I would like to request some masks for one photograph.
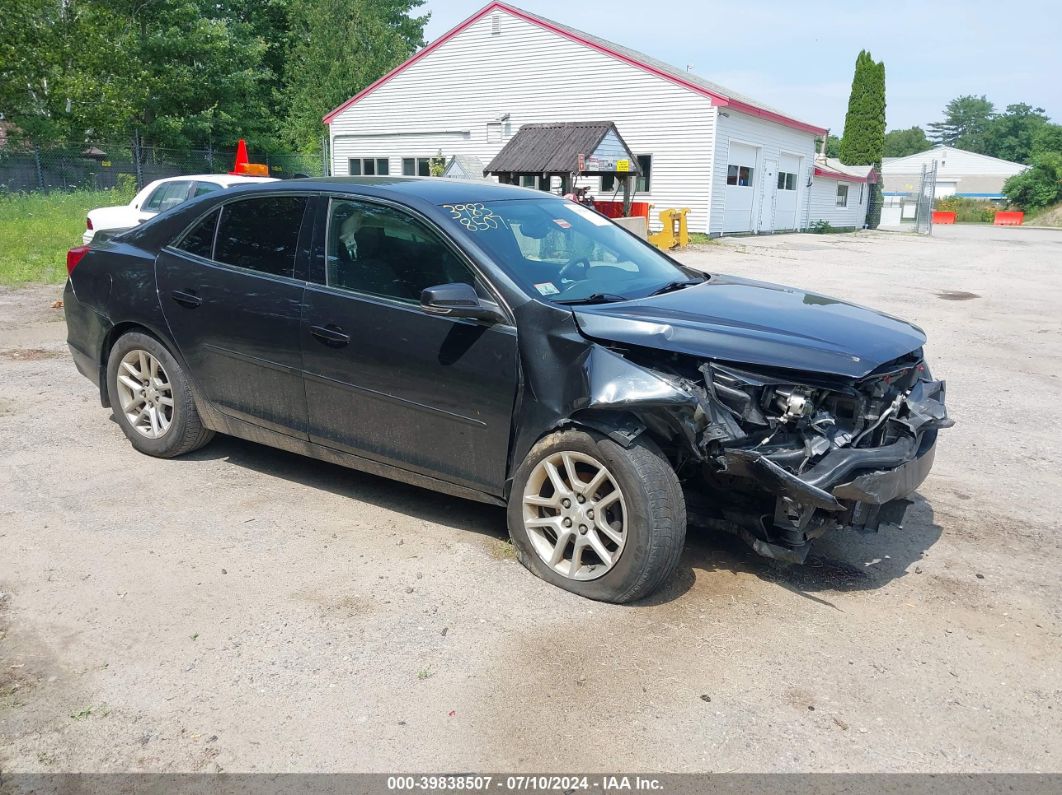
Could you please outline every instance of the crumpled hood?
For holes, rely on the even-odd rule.
[[[624,302],[573,307],[580,330],[590,338],[678,352],[715,360],[807,371],[856,378],[866,375],[879,366],[921,347],[927,338],[917,326],[882,313],[798,289],[730,276],[715,275],[706,283],[657,296]]]

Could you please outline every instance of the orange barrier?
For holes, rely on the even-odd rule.
[[[594,201],[594,209],[609,218],[618,218],[624,216],[622,202],[608,201]],[[648,218],[650,211],[650,204],[646,202],[632,202],[631,207],[630,216],[639,216]]]
[[[956,212],[950,211],[932,211],[932,224],[955,224],[957,215]]]
[[[998,211],[995,215],[994,225],[1001,226],[1020,226],[1023,222],[1024,213],[1020,211]]]

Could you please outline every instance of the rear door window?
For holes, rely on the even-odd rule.
[[[183,235],[176,247],[186,252],[208,259],[212,258],[215,233],[220,210],[216,209],[199,221]]]
[[[223,206],[213,259],[219,262],[274,275],[292,277],[300,231],[308,199],[304,196],[270,196],[233,202]]]
[[[184,202],[188,197],[190,182],[186,181],[174,181],[165,183],[155,190],[141,209],[144,211],[160,213]]]

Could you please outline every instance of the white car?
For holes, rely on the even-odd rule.
[[[140,191],[128,205],[97,208],[87,213],[86,230],[83,234],[83,244],[87,245],[94,240],[101,241],[138,225],[162,212],[193,198],[240,184],[275,181],[274,178],[223,174],[208,174],[171,177],[153,181]]]

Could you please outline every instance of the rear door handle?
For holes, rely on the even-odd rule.
[[[183,306],[190,308],[194,308],[199,307],[202,303],[202,299],[198,296],[194,290],[187,289],[185,290],[174,290],[171,295],[174,301]]]
[[[350,336],[344,333],[341,328],[333,324],[329,324],[325,326],[312,326],[310,330],[312,335],[319,341],[330,347],[339,348],[347,345],[350,341]]]

